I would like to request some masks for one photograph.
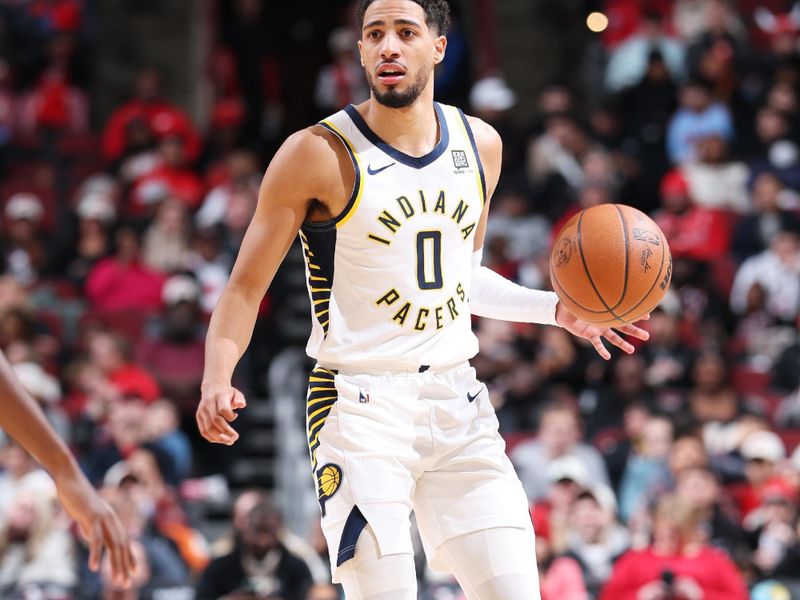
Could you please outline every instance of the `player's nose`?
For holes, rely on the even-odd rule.
[[[382,60],[386,60],[396,58],[400,56],[400,41],[398,36],[392,32],[383,36],[379,49]]]

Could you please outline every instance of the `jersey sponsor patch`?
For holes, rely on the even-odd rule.
[[[337,492],[340,489],[343,475],[341,467],[333,463],[327,463],[318,469],[316,473],[318,496],[323,519],[326,515],[326,510],[325,505]]]
[[[454,166],[458,169],[464,168],[468,168],[469,166],[466,152],[462,150],[451,150],[452,154]]]

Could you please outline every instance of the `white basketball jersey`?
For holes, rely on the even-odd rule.
[[[306,259],[306,272],[312,307],[313,328],[307,347],[308,354],[327,368],[351,370],[411,370],[423,365],[447,366],[472,358],[478,351],[478,342],[472,331],[468,301],[474,238],[485,200],[485,180],[474,139],[465,116],[458,108],[434,103],[441,136],[435,148],[423,157],[412,157],[386,144],[373,132],[352,105],[321,122],[322,126],[336,135],[348,150],[355,169],[354,191],[344,211],[336,219],[323,223],[304,223],[300,233]]]

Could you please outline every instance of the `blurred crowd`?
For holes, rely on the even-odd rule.
[[[607,0],[586,3],[610,16],[609,28],[588,38],[583,77],[549,82],[535,98],[521,97],[498,72],[474,76],[474,45],[456,14],[445,62],[436,74],[437,100],[460,105],[493,125],[504,138],[504,172],[493,201],[484,262],[504,276],[534,288],[547,289],[550,239],[579,210],[607,201],[629,204],[649,213],[664,230],[674,257],[672,289],[646,324],[651,340],[608,362],[558,328],[475,319],[482,352],[473,362],[490,391],[509,450],[531,501],[544,600],[800,598],[800,177],[800,6],[784,1]],[[211,111],[200,124],[165,95],[163,71],[145,66],[134,76],[128,99],[102,120],[93,112],[93,3],[76,0],[0,1],[0,349],[132,533],[142,569],[133,590],[114,589],[105,567],[97,576],[86,572],[85,550],[57,507],[53,483],[19,447],[5,440],[0,456],[0,598],[191,598],[336,600],[340,593],[328,581],[325,543],[319,531],[300,537],[283,526],[280,512],[263,489],[238,493],[227,534],[209,536],[195,504],[211,487],[199,477],[225,471],[237,452],[199,442],[192,414],[199,396],[206,322],[224,285],[257,199],[260,177],[275,147],[293,127],[292,72],[266,1],[217,2],[208,72]],[[347,4],[333,10],[302,125],[367,97]],[[308,314],[289,291],[303,285],[302,262],[288,265],[263,302],[252,346],[238,371],[236,384],[249,395],[265,396],[268,362],[283,348],[306,341],[286,328],[286,310]],[[461,599],[457,585],[419,564],[421,597],[431,600]],[[535,108],[535,122],[519,123],[522,108]]]

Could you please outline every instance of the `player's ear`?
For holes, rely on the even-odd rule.
[[[441,35],[436,38],[434,45],[434,64],[440,64],[444,58],[447,41],[447,36]]]
[[[360,63],[362,67],[365,67],[363,55],[363,47],[362,42],[363,41],[359,40],[357,42],[357,46],[359,51]]]

